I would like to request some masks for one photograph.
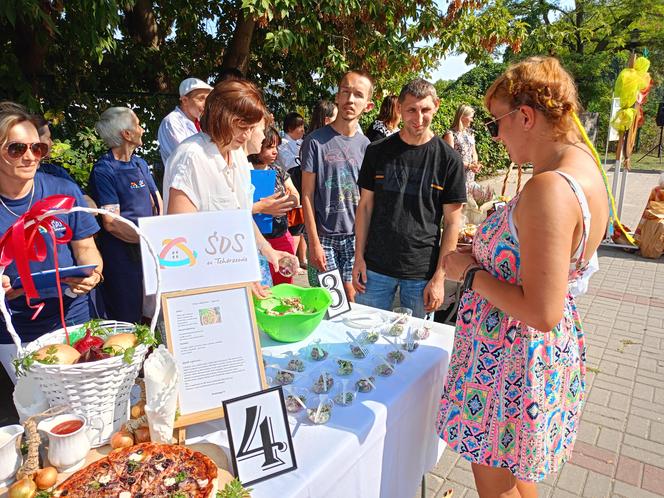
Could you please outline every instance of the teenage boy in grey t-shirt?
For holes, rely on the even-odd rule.
[[[301,148],[302,190],[302,200],[309,250],[309,265],[317,272],[323,272],[338,268],[341,274],[349,301],[353,301],[355,293],[352,284],[352,272],[355,248],[355,238],[354,233],[355,213],[359,200],[357,181],[365,150],[370,141],[362,134],[357,132],[359,119],[362,113],[372,110],[374,104],[370,101],[374,87],[371,77],[363,71],[351,71],[342,76],[336,99],[338,110],[337,118],[329,125],[315,131],[305,138]]]

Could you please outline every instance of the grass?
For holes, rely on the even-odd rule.
[[[630,171],[650,172],[664,171],[664,150],[663,150],[661,159],[653,156],[642,156],[646,152],[634,153],[632,154],[631,169]],[[613,163],[616,155],[610,151],[607,157],[608,169],[605,168],[606,172],[613,171]],[[601,154],[602,161],[604,161],[604,156]]]
[[[663,149],[661,158],[651,155],[643,157],[646,151],[642,151],[639,153],[633,153],[632,157],[631,168],[633,170],[637,170],[641,171],[646,170],[655,170],[664,171],[664,151]],[[655,149],[654,154],[658,153]]]

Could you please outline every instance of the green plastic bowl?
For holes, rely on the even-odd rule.
[[[279,284],[271,288],[273,297],[300,297],[305,309],[314,309],[315,313],[303,313],[297,312],[279,316],[267,315],[261,305],[261,300],[254,296],[255,311],[258,325],[268,336],[277,341],[290,343],[303,340],[319,325],[332,301],[329,291],[325,289],[316,287],[310,288],[305,288],[289,284]]]

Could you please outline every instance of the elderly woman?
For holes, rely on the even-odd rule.
[[[0,111],[0,230],[3,234],[27,211],[38,201],[56,194],[74,197],[77,206],[86,206],[79,188],[72,182],[38,172],[39,160],[47,154],[48,146],[41,141],[31,116],[20,107],[1,106]],[[96,247],[92,236],[99,230],[93,216],[81,212],[58,216],[62,223],[54,221],[50,224],[58,238],[67,230],[63,223],[72,229],[72,240],[66,244],[57,244],[57,260],[60,268],[78,265],[97,265],[89,277],[62,279],[68,287],[63,294],[63,306],[66,325],[83,323],[91,318],[93,306],[88,293],[102,280],[102,259]],[[56,288],[38,288],[43,307],[34,320],[35,309],[31,308],[25,299],[22,287],[15,287],[18,274],[15,263],[11,263],[4,271],[2,282],[14,326],[23,341],[29,342],[62,326],[58,293]],[[9,362],[16,350],[7,332],[5,322],[0,319],[0,359],[12,378],[15,373]],[[46,259],[40,262],[31,260],[29,269],[33,272],[54,269],[53,244],[50,235],[42,234],[46,247]]]
[[[454,252],[445,257],[446,278],[465,282],[456,325],[454,349],[441,403],[438,430],[449,447],[471,462],[478,493],[481,498],[513,497],[536,498],[536,482],[559,470],[571,456],[585,396],[585,351],[583,327],[569,284],[588,270],[588,256],[594,253],[602,240],[608,218],[608,199],[600,171],[576,116],[579,106],[575,82],[554,57],[531,57],[507,69],[488,90],[484,101],[493,118],[486,126],[495,140],[503,143],[515,164],[533,164],[533,177],[507,207],[492,214],[478,229],[470,252]]]
[[[250,176],[251,167],[244,150],[245,146],[248,154],[260,153],[267,112],[260,91],[249,81],[227,80],[218,84],[208,96],[201,120],[201,132],[180,144],[169,159],[166,168],[164,180],[165,203],[169,214],[236,209],[247,209],[256,212],[265,212],[264,208],[253,204],[253,189]],[[298,266],[296,258],[291,254],[273,249],[254,224],[254,231],[259,252],[277,269],[280,261],[294,268]],[[253,289],[258,296],[265,297],[268,291],[257,284]],[[271,197],[257,203],[285,202]],[[288,200],[284,213],[296,205],[292,200]]]
[[[137,223],[138,218],[158,215],[162,210],[162,201],[146,162],[134,153],[135,149],[141,146],[144,131],[135,113],[127,107],[112,107],[102,113],[95,129],[109,149],[95,164],[90,175],[89,185],[93,200],[101,207]],[[106,215],[101,217],[103,229],[99,241],[106,271],[102,293],[109,318],[130,322],[140,322],[143,314],[142,268],[140,259],[139,238],[128,226]]]

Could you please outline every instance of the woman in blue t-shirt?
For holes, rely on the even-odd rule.
[[[139,218],[162,213],[162,201],[146,161],[134,154],[136,148],[141,146],[144,130],[134,112],[127,107],[111,107],[102,113],[94,128],[110,150],[101,156],[92,169],[89,182],[91,196],[98,206],[120,215],[137,224]],[[102,293],[109,318],[133,323],[141,321],[143,314],[143,279],[138,235],[125,224],[107,216],[102,216],[102,229],[99,240],[106,271]]]
[[[27,211],[38,201],[56,194],[72,196],[76,199],[76,205],[82,206],[86,205],[77,186],[71,182],[38,172],[39,161],[46,153],[48,148],[40,139],[31,116],[18,107],[0,108],[0,230],[3,234]],[[75,265],[97,265],[90,277],[62,279],[68,286],[62,294],[66,325],[80,324],[90,320],[93,307],[88,293],[102,280],[102,260],[92,236],[100,229],[91,214],[77,213],[56,216],[60,221],[52,220],[51,225],[57,238],[66,231],[65,224],[72,229],[72,240],[67,244],[57,244],[58,267],[62,268]],[[16,266],[13,261],[4,271],[2,283],[14,327],[24,342],[30,342],[45,334],[61,327],[61,321],[57,289],[39,289],[40,300],[31,304],[43,302],[44,306],[33,321],[34,310],[26,302],[22,288],[13,288],[18,274]],[[0,359],[12,378],[11,358],[15,355],[16,349],[6,329],[5,321],[0,318]],[[42,262],[30,261],[30,271],[34,272],[54,269],[53,246],[50,236],[44,234],[43,239],[46,245],[46,258]]]

